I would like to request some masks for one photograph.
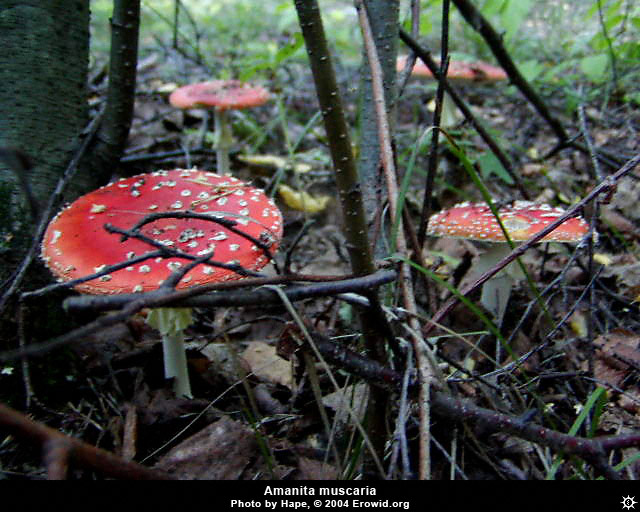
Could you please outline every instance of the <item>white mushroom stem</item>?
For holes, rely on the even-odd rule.
[[[457,107],[453,100],[449,94],[445,92],[443,96],[442,108],[441,113],[440,126],[444,128],[449,128],[457,125],[460,121],[462,116],[459,112]]]
[[[165,379],[173,379],[173,391],[177,397],[193,398],[189,379],[184,341],[184,331],[192,322],[192,308],[159,308],[151,310],[147,317],[147,323],[158,330],[162,336]]]
[[[229,153],[232,143],[232,134],[231,127],[227,118],[228,116],[227,109],[214,108],[214,115],[216,135],[216,150],[217,168],[218,174],[223,175],[229,174],[230,170],[230,162]]]
[[[490,312],[491,312],[499,323],[502,321],[510,295],[513,284],[525,277],[517,261],[513,261],[490,279],[483,284],[481,295],[481,304]],[[474,278],[477,278],[495,265],[513,251],[507,243],[488,243],[488,248],[484,253],[479,256],[477,261],[474,266]]]

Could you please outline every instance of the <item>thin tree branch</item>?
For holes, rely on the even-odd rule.
[[[104,117],[96,138],[96,143],[92,151],[90,167],[100,176],[99,181],[106,182],[111,176],[114,162],[119,160],[124,151],[132,121],[135,96],[138,49],[138,39],[140,19],[140,0],[114,0],[111,22],[111,39],[109,69],[109,80]]]
[[[230,282],[178,290],[162,288],[146,293],[117,296],[84,296],[67,299],[65,305],[74,310],[88,309],[93,310],[110,310],[117,309],[117,312],[98,317],[95,321],[49,341],[28,346],[23,349],[0,352],[0,363],[27,356],[46,354],[52,350],[75,342],[104,328],[124,321],[132,315],[147,307],[160,307],[237,306],[275,304],[279,302],[274,292],[267,289],[261,289],[250,292],[233,292],[216,294],[210,297],[200,298],[195,296],[211,289],[221,289],[237,286],[276,284],[292,278],[285,276],[280,276],[276,278],[248,279],[234,283]],[[362,276],[334,283],[323,283],[316,285],[300,285],[283,290],[292,302],[314,297],[331,296],[349,292],[371,293],[372,289],[394,280],[397,273],[386,270],[367,276]]]
[[[335,178],[344,221],[344,229],[353,273],[357,275],[370,274],[374,272],[374,266],[363,201],[360,181],[351,144],[351,139],[342,104],[331,56],[328,47],[318,4],[316,0],[295,0],[295,5],[313,76],[333,163]],[[365,347],[378,361],[385,357],[385,343],[381,333],[389,330],[381,325],[386,319],[375,314],[370,307],[359,312]],[[383,458],[386,437],[385,432],[385,412],[386,400],[384,395],[378,392],[370,393],[367,415],[369,419],[368,434],[375,445],[378,458]]]

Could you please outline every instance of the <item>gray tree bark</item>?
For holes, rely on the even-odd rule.
[[[34,166],[27,175],[36,199],[41,204],[45,203],[70,159],[77,138],[87,123],[88,113],[86,88],[89,53],[89,0],[0,0],[0,104],[0,146],[18,148],[29,156]],[[7,260],[14,260],[22,252],[19,248],[29,244],[33,219],[27,206],[26,199],[16,177],[4,164],[0,163],[0,278],[4,280],[13,267]]]
[[[370,226],[386,197],[380,164],[380,147],[370,71],[365,55],[363,57],[361,88],[360,134],[359,147],[358,170],[362,183],[367,185],[362,188],[365,209],[368,213]],[[383,84],[388,118],[393,132],[395,125],[395,107],[397,94],[396,85],[396,61],[398,46],[399,0],[366,0],[364,4],[369,15],[369,19],[383,73]],[[380,243],[376,243],[374,248],[375,256],[379,257],[383,255]]]

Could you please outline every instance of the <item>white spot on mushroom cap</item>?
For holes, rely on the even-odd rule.
[[[179,262],[173,261],[167,263],[167,268],[172,271],[174,271],[179,270],[182,266],[183,265]]]
[[[54,244],[58,241],[62,234],[62,232],[58,230],[54,230],[50,242],[50,244]]]
[[[90,213],[102,213],[107,210],[107,206],[103,204],[92,204],[90,211]]]

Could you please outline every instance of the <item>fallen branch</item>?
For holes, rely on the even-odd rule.
[[[5,405],[0,402],[0,430],[17,438],[41,447],[43,452],[42,457],[47,469],[49,479],[65,479],[69,463],[74,463],[110,478],[133,480],[172,480],[172,477],[163,472],[145,467],[134,462],[127,461],[108,452],[63,434],[56,430],[30,419],[25,415]]]
[[[32,356],[44,354],[56,348],[75,342],[104,328],[124,321],[132,315],[147,307],[159,307],[238,306],[276,304],[280,302],[275,292],[265,289],[236,291],[202,296],[197,296],[211,289],[270,284],[284,281],[288,276],[279,276],[274,278],[246,279],[241,281],[177,290],[162,287],[148,293],[107,296],[92,296],[88,295],[70,298],[65,301],[66,306],[75,311],[86,310],[118,310],[113,313],[99,317],[94,321],[57,338],[23,348],[0,353],[0,361],[5,362],[25,356]],[[291,301],[299,301],[307,298],[331,296],[349,292],[367,294],[378,287],[395,279],[396,273],[392,270],[381,270],[372,275],[314,284],[298,285],[285,288],[284,292]]]

